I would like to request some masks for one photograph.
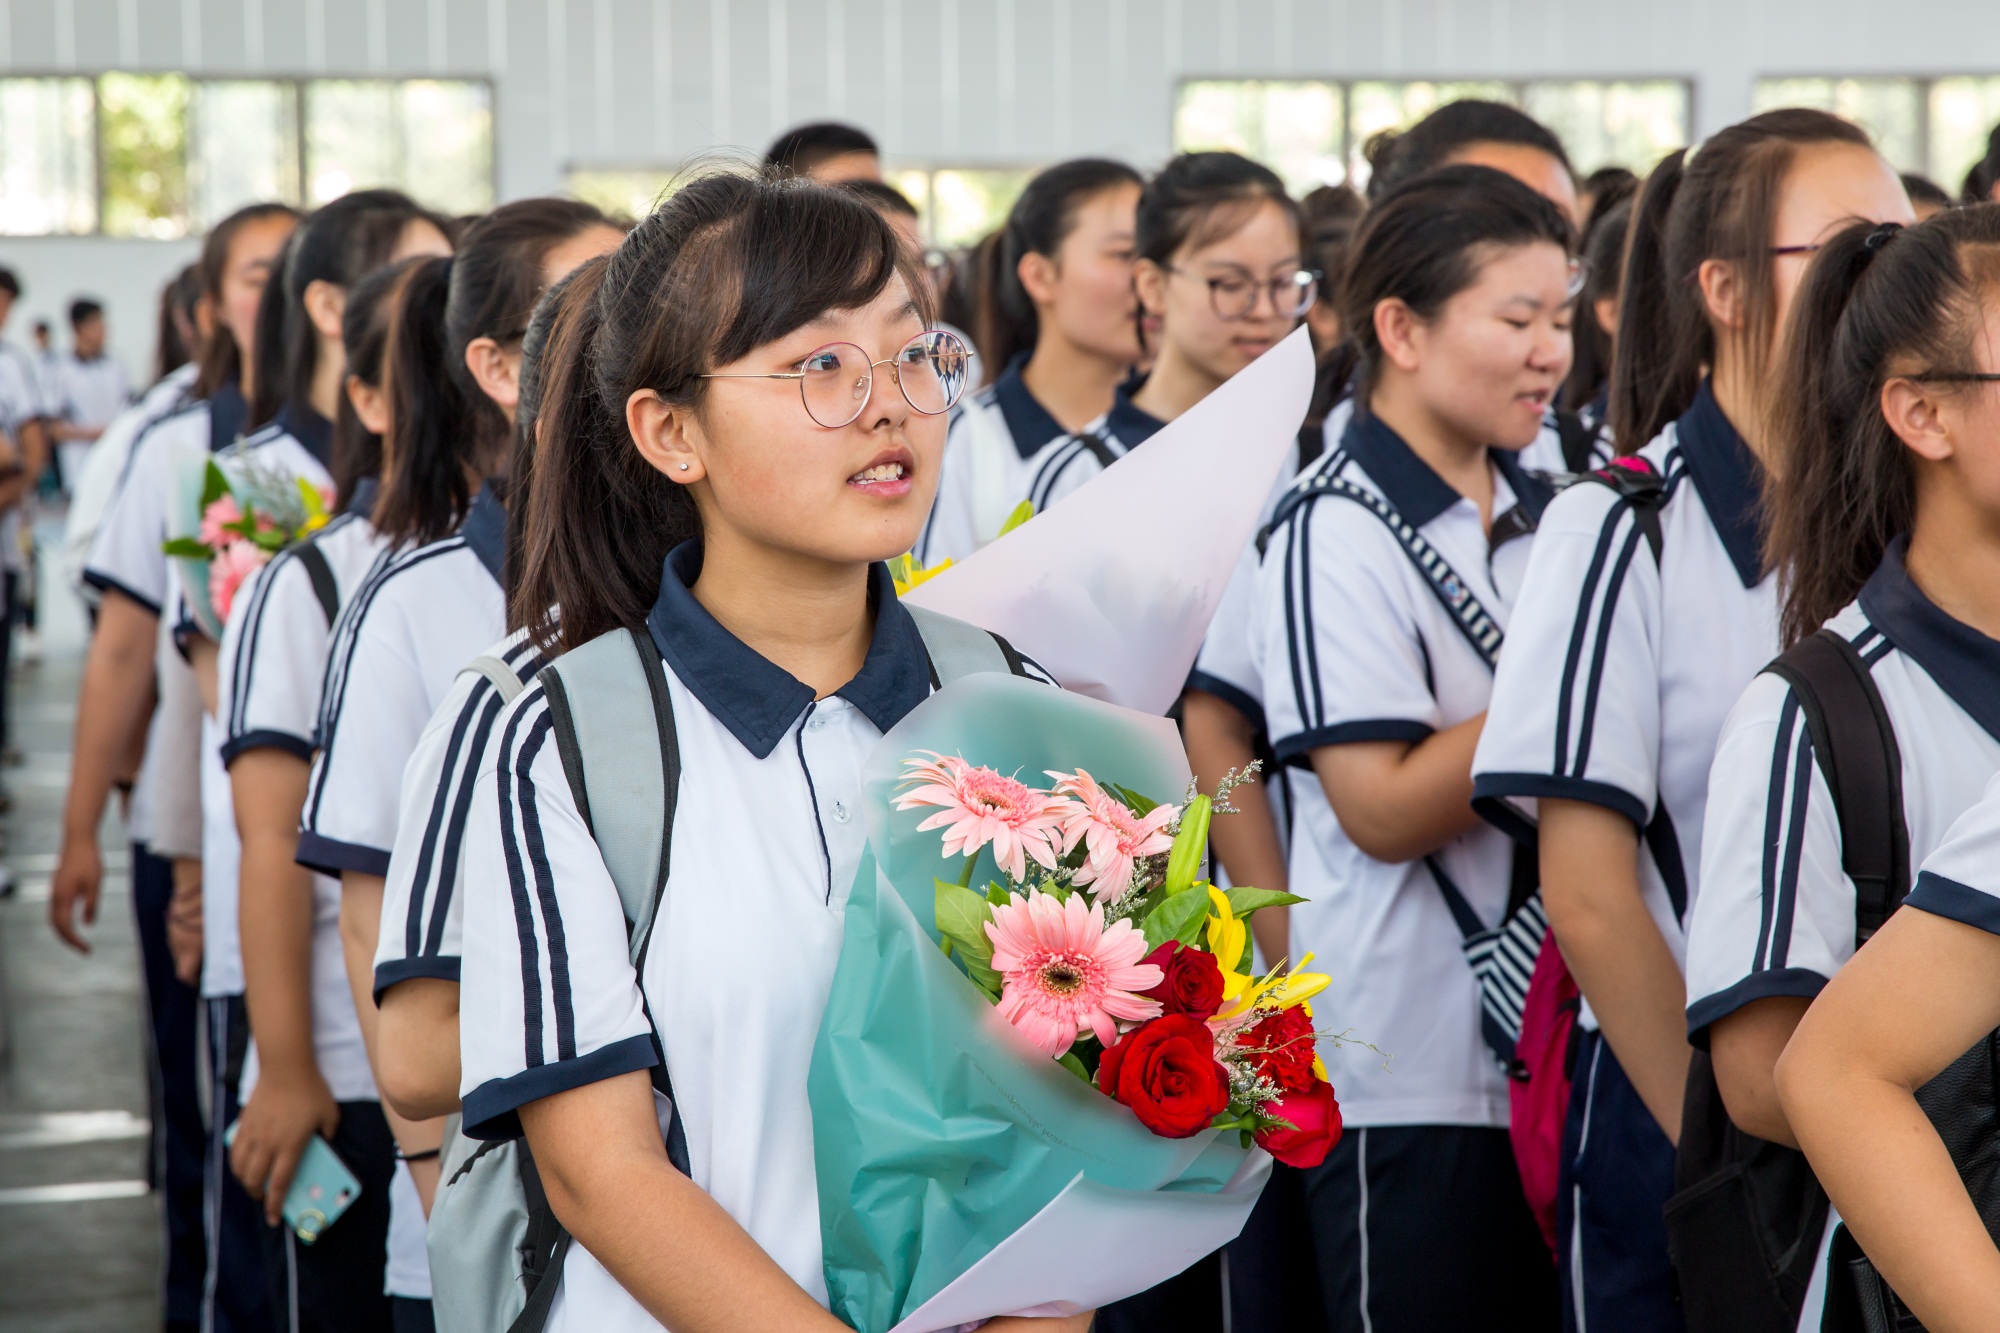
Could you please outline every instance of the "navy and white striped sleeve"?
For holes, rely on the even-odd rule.
[[[103,515],[89,549],[82,576],[86,583],[103,591],[118,591],[155,615],[161,615],[168,601],[168,558],[161,549],[167,536],[170,498],[175,484],[171,466],[174,454],[165,438],[149,433],[140,437],[126,474]]]
[[[1518,834],[1538,798],[1551,797],[1586,802],[1616,810],[1642,829],[1651,818],[1657,795],[1661,716],[1659,671],[1660,585],[1658,569],[1628,505],[1605,486],[1579,483],[1557,497],[1543,517],[1509,624],[1473,769],[1475,806],[1495,824]]]
[[[1031,502],[1035,513],[1043,512],[1100,474],[1104,468],[1079,435],[1063,436],[1044,449],[1032,471],[1026,498]]]
[[[473,1138],[507,1138],[519,1133],[518,1108],[531,1102],[659,1063],[656,1042],[629,957],[625,920],[616,888],[575,805],[562,767],[543,690],[537,685],[502,712],[494,759],[477,777],[465,842],[464,956],[461,985],[461,1091],[464,1131]]]
[[[386,881],[373,977],[376,997],[403,980],[424,976],[458,983],[462,958],[464,841],[477,776],[488,756],[504,701],[490,679],[469,670],[456,680],[427,725],[403,773],[399,818]],[[526,685],[543,664],[538,653],[518,635],[488,653],[506,663]]]
[[[222,757],[225,766],[247,751],[272,747],[310,762],[330,633],[325,611],[314,593],[305,566],[289,552],[279,556],[239,590],[223,635],[218,666],[225,680],[218,703],[223,725]]]
[[[1757,1000],[1774,997],[1814,998],[1854,951],[1856,890],[1844,871],[1838,817],[1799,702],[1789,683],[1769,674],[1756,676],[1726,721],[1712,766],[1702,841],[1701,890],[1690,911],[1686,957],[1689,1039],[1705,1047],[1710,1024]]]
[[[1989,782],[1981,798],[1951,825],[1942,842],[1925,859],[1905,904],[2000,936],[2000,774]]]
[[[1274,752],[1281,761],[1302,759],[1319,747],[1362,742],[1422,742],[1443,720],[1430,686],[1421,637],[1410,598],[1407,557],[1385,525],[1353,502],[1332,499],[1300,507],[1272,544],[1259,571],[1259,609],[1263,662],[1263,704]]]

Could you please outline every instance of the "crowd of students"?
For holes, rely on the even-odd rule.
[[[1649,171],[1577,177],[1556,135],[1512,107],[1461,101],[1374,147],[1366,199],[1343,186],[1294,200],[1270,169],[1230,152],[1183,153],[1154,174],[1091,158],[1042,171],[977,250],[933,267],[866,134],[814,125],[780,139],[763,170],[699,174],[635,223],[554,198],[449,220],[390,190],[360,190],[310,213],[256,204],[221,222],[163,306],[200,334],[199,353],[105,430],[119,464],[80,575],[100,596],[82,689],[51,921],[79,949],[99,905],[102,820],[115,797],[130,840],[157,1096],[170,1329],[474,1328],[425,1219],[496,1144],[526,1163],[530,1243],[497,1256],[499,1328],[833,1329],[822,1273],[806,1072],[864,836],[860,769],[875,740],[932,691],[937,672],[882,563],[967,558],[1027,509],[1091,501],[1086,485],[1305,323],[1319,356],[1312,402],[1175,710],[1200,781],[1264,764],[1211,843],[1220,874],[1305,899],[1256,918],[1264,963],[1310,956],[1332,980],[1315,1011],[1348,1130],[1321,1167],[1276,1170],[1240,1244],[1093,1316],[993,1320],[990,1333],[1162,1329],[1801,1329],[1903,1301],[1932,1328],[1979,1328],[2000,1299],[1990,1178],[2000,943],[2000,562],[2000,204],[1919,199],[1852,124],[1816,110],[1760,113]],[[232,475],[296,478],[336,494],[338,517],[245,582],[217,640],[163,549],[181,476],[206,455]],[[670,820],[639,911],[609,828],[629,816],[584,774],[631,763],[630,738],[592,734],[558,673],[637,650],[661,732]],[[283,1203],[320,1141],[360,1184],[351,1208],[305,1245]]]

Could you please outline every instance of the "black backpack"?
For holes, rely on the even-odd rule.
[[[1797,1327],[1828,1216],[1829,1203],[1803,1154],[1743,1132],[1727,1116],[1707,1050],[1697,1050],[1691,1063],[1675,1166],[1675,1193],[1665,1208],[1669,1245],[1689,1333],[1789,1333]],[[1866,943],[1910,891],[1909,842],[1903,814],[1899,742],[1868,665],[1847,638],[1825,628],[1794,645],[1765,669],[1790,683],[1806,720],[1818,764],[1828,783],[1841,833],[1843,869],[1856,886],[1856,948]],[[1984,1217],[2000,1220],[2000,1096],[1996,1096],[1996,1038],[1991,1034],[1916,1094],[1946,1143]],[[1835,1234],[1823,1328],[1840,1333],[1883,1333],[1920,1328],[1842,1227]]]

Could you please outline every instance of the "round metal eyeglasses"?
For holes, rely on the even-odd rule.
[[[1168,271],[1207,284],[1213,312],[1222,320],[1233,321],[1250,317],[1258,306],[1260,295],[1267,294],[1273,311],[1280,318],[1297,318],[1313,305],[1319,286],[1318,274],[1304,268],[1262,283],[1244,275],[1207,276],[1172,267]]]
[[[798,381],[804,409],[816,425],[836,430],[854,422],[862,415],[871,394],[874,367],[890,365],[899,391],[913,410],[924,415],[942,415],[958,402],[969,377],[970,353],[961,338],[945,330],[930,330],[913,337],[893,357],[875,362],[862,347],[846,342],[829,343],[806,356],[794,371],[779,373],[725,372],[703,374],[700,378],[744,378]]]

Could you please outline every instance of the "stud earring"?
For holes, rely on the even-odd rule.
[[[689,470],[690,464],[686,462],[681,462],[678,469],[684,472]]]

